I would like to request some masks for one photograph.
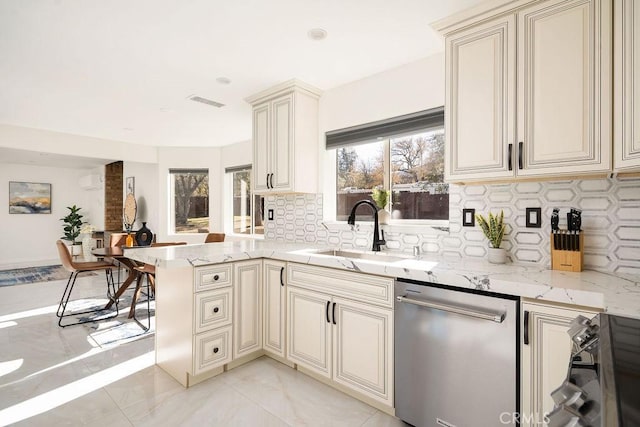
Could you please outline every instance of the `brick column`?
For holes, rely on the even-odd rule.
[[[105,165],[105,231],[122,231],[123,227],[123,162],[119,161]]]

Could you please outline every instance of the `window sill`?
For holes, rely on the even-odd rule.
[[[380,225],[381,229],[387,232],[404,233],[415,233],[422,234],[445,235],[449,235],[449,221],[436,221],[427,223],[411,222],[400,223],[396,221],[392,221],[388,224]],[[352,230],[351,226],[345,221],[324,221],[321,223],[329,232],[334,231],[348,231]],[[365,222],[357,221],[355,226],[358,231],[373,231],[374,227],[373,221],[367,221]]]

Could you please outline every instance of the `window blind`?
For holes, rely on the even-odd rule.
[[[253,169],[251,164],[247,164],[249,165],[245,165],[229,167],[225,168],[225,173],[229,173],[245,171]]]
[[[414,133],[436,127],[442,127],[444,124],[444,106],[392,118],[346,128],[330,131],[325,133],[326,139],[326,149],[332,149],[361,143],[367,141],[373,141],[380,138],[385,138],[410,133]]]

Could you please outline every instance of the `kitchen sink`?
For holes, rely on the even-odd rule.
[[[408,257],[403,257],[391,255],[387,254],[383,252],[363,252],[343,250],[332,250],[318,251],[313,254],[319,255],[323,255],[341,257],[369,260],[381,262],[394,262],[403,261],[408,259]]]

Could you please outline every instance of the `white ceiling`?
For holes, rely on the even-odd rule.
[[[443,49],[443,40],[430,28],[429,23],[482,1],[476,0],[240,0],[233,1],[201,0],[1,0],[0,5],[0,123],[37,128],[156,146],[220,146],[251,139],[251,114],[244,98],[283,81],[296,78],[325,90],[428,56]],[[219,109],[185,99],[193,93],[227,105]],[[307,37],[308,29],[321,27],[329,33],[325,41],[313,41]],[[217,77],[227,77],[233,82],[227,86],[216,83]]]

